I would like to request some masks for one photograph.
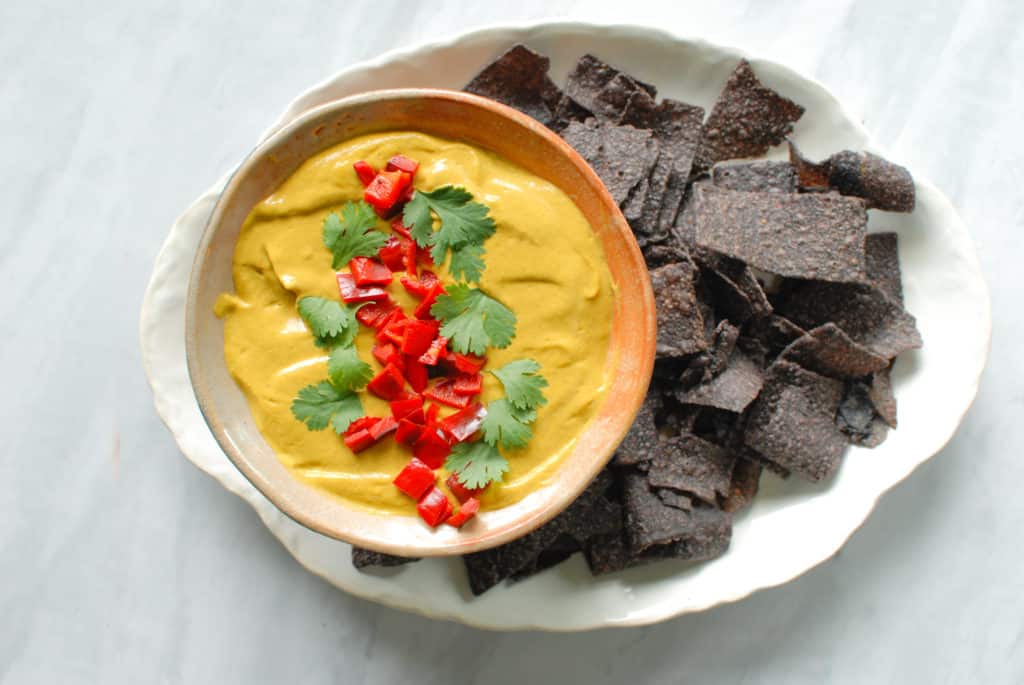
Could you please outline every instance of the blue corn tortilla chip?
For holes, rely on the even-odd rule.
[[[914,210],[916,199],[915,182],[907,169],[871,153],[846,150],[834,154],[822,162],[816,163],[804,157],[793,142],[789,141],[790,160],[798,174],[800,188],[806,191],[837,190],[843,195],[865,199],[868,207],[885,211],[910,212]]]
[[[752,192],[772,192],[797,193],[797,175],[792,163],[781,161],[757,161],[755,162],[736,162],[716,164],[711,170],[712,183],[717,187],[732,190]]]
[[[362,571],[365,569],[373,567],[396,567],[421,560],[417,558],[406,557],[387,554],[353,546],[351,551],[351,555],[353,566],[358,570]]]
[[[712,407],[734,413],[743,412],[758,395],[764,383],[763,370],[740,350],[734,350],[724,370],[710,379],[689,389],[677,388],[676,399],[684,404]]]
[[[716,326],[709,338],[708,349],[694,356],[689,362],[686,368],[680,375],[676,390],[685,390],[709,381],[725,370],[738,340],[740,331],[727,320],[722,319]]]
[[[770,148],[783,142],[793,129],[793,124],[804,114],[804,108],[762,84],[747,61],[742,59],[727,81],[704,125],[704,132],[695,162],[695,173],[702,173],[721,160],[760,156]]]
[[[840,402],[836,417],[836,425],[852,444],[872,448],[882,443],[887,436],[888,427],[877,413],[871,400],[869,386],[861,380],[847,383],[844,397]]]
[[[490,98],[514,108],[532,117],[546,126],[551,126],[556,122],[555,111],[562,97],[561,91],[548,76],[550,60],[522,45],[516,45],[478,73],[463,89],[468,92]]]
[[[662,558],[668,557],[691,560],[712,558],[724,552],[728,547],[731,536],[731,515],[712,507],[695,503],[690,511],[667,505],[650,488],[645,477],[640,474],[627,473],[623,480],[623,503],[625,511],[625,535],[629,553],[634,558],[650,553]]]
[[[656,356],[661,357],[678,357],[702,351],[707,345],[704,320],[698,305],[695,287],[696,267],[687,260],[653,269],[650,274],[657,312],[657,329]]]
[[[844,393],[843,383],[807,370],[789,362],[777,360],[767,369],[764,387],[760,395],[750,408],[743,437],[745,444],[766,458],[812,481],[819,481],[834,475],[846,446],[846,439],[835,424],[835,417]]]
[[[869,397],[878,415],[892,428],[897,428],[897,403],[892,385],[891,366],[872,376],[869,387]]]
[[[866,275],[868,284],[872,285],[888,297],[902,306],[904,302],[903,295],[901,271],[898,252],[898,237],[896,233],[869,233],[866,238],[865,246],[866,266]]]
[[[854,341],[876,355],[889,360],[906,351],[920,347],[922,342],[914,317],[905,311],[899,303],[892,300],[878,289],[861,284],[806,281],[795,284],[776,301],[776,310],[799,326],[809,330],[832,322]]]
[[[874,353],[850,339],[835,323],[826,323],[809,331],[784,349],[779,358],[796,363],[807,369],[823,375],[839,378],[850,378],[868,376],[889,367],[889,360]]]
[[[732,513],[749,506],[758,492],[760,479],[763,469],[762,463],[756,459],[741,456],[736,459],[733,469],[729,492],[722,502],[721,510]]]
[[[710,505],[715,505],[720,497],[727,497],[736,456],[726,449],[692,434],[684,434],[662,442],[648,470],[647,481],[653,488],[666,488],[691,495]]]
[[[656,89],[651,85],[638,81],[590,54],[585,54],[577,62],[567,78],[565,94],[572,102],[574,107],[587,111],[600,120],[618,124],[630,96],[638,91],[643,92],[652,98],[656,96]]]
[[[762,270],[785,277],[841,282],[858,282],[864,279],[864,248],[868,215],[862,202],[854,198],[821,194],[761,193],[728,190],[699,183],[694,189],[693,216],[696,243],[701,247],[730,256]]]
[[[592,119],[584,123],[572,122],[562,131],[562,136],[591,166],[600,178],[617,204],[625,202],[631,192],[650,172],[658,156],[658,148],[651,132],[633,127],[601,123]]]
[[[662,399],[658,388],[653,383],[630,429],[613,456],[613,463],[617,466],[633,466],[649,462],[657,451],[659,443],[659,434],[655,422],[656,413],[661,409]]]
[[[580,530],[580,521],[587,518],[589,511],[608,489],[612,479],[610,473],[605,469],[567,509],[547,523],[528,535],[501,546],[462,556],[471,592],[475,595],[481,594],[535,562],[538,556],[563,534]]]

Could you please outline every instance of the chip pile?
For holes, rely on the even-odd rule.
[[[476,596],[506,580],[527,577],[582,551],[594,576],[662,559],[707,560],[723,554],[730,545],[733,513],[751,504],[763,470],[820,482],[835,474],[849,444],[874,447],[896,423],[896,404],[889,372],[897,355],[922,345],[914,317],[904,310],[896,234],[867,232],[868,209],[908,212],[914,209],[914,182],[907,170],[867,152],[841,151],[819,163],[806,159],[790,141],[790,161],[749,161],[786,141],[805,109],[761,83],[748,61],[741,60],[706,118],[702,108],[666,98],[658,101],[656,89],[588,54],[579,59],[561,90],[548,75],[548,59],[518,44],[482,71],[465,88],[525,112],[556,131],[590,163],[622,209],[647,260],[655,296],[658,328],[655,371],[644,405],[608,467],[567,510],[537,531],[504,546],[464,557],[470,588]],[[373,556],[354,549],[358,567],[373,563]]]

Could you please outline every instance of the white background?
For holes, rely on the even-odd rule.
[[[607,3],[528,0],[512,2],[311,2],[53,2],[6,0],[0,3],[0,410],[0,683],[595,683],[1011,683],[1024,681],[1024,398],[1020,341],[1024,331],[1024,141],[1024,6],[1016,2],[764,2]],[[646,628],[567,635],[488,633],[411,616],[349,597],[299,568],[246,505],[184,460],[154,412],[139,360],[137,333],[140,301],[156,253],[176,215],[244,155],[295,94],[342,68],[379,53],[493,23],[549,17],[648,23],[782,60],[820,80],[862,117],[881,143],[947,192],[974,234],[994,300],[994,353],[977,402],[952,444],[890,493],[837,557],[788,585],[731,605]]]

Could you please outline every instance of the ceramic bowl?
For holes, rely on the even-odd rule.
[[[495,546],[522,536],[555,516],[576,498],[607,461],[630,426],[646,392],[653,365],[656,330],[653,297],[643,258],[624,217],[593,170],[559,137],[530,118],[491,100],[453,91],[412,89],[370,92],[313,108],[260,144],[229,180],[207,225],[192,270],[186,305],[186,347],[189,374],[202,414],[220,446],[245,477],[283,513],[312,530],[362,547],[405,556],[436,556],[462,554]],[[558,186],[576,203],[601,242],[616,289],[615,315],[607,362],[611,385],[595,419],[589,423],[549,483],[512,506],[482,513],[473,525],[460,530],[443,526],[431,530],[415,516],[380,515],[352,507],[343,500],[302,483],[288,472],[256,427],[245,398],[230,375],[225,364],[223,324],[213,313],[216,296],[233,290],[232,257],[241,226],[254,205],[273,192],[304,161],[324,149],[355,137],[392,130],[414,130],[464,142],[496,152],[525,170]]]

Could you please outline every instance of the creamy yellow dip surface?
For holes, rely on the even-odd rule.
[[[356,456],[333,430],[311,431],[291,414],[290,405],[301,388],[327,379],[326,354],[316,346],[296,308],[296,299],[309,295],[340,299],[330,255],[321,238],[323,218],[346,202],[361,199],[363,189],[351,167],[361,158],[380,169],[398,152],[421,162],[414,186],[427,191],[446,184],[463,186],[489,208],[498,230],[485,244],[486,269],[479,286],[511,308],[518,318],[516,338],[505,350],[489,349],[486,371],[516,359],[534,358],[549,383],[529,444],[520,450],[502,450],[511,465],[503,483],[490,486],[482,498],[482,508],[497,508],[516,502],[545,483],[597,411],[608,386],[607,358],[613,313],[613,286],[601,247],[582,214],[565,193],[494,154],[472,146],[413,132],[397,132],[357,138],[329,149],[308,160],[270,196],[252,210],[239,236],[233,262],[235,293],[221,295],[216,307],[225,324],[225,354],[228,368],[245,394],[258,427],[283,464],[299,479],[369,509],[386,513],[414,514],[416,504],[391,483],[412,454],[389,437]],[[362,326],[357,339],[358,354],[378,372],[381,367],[371,355],[374,332]],[[360,395],[367,415],[388,415],[388,403],[364,391]],[[388,292],[409,314],[417,302],[400,286],[398,273]],[[498,380],[485,372],[483,403],[504,395]],[[442,266],[435,270],[445,283],[452,280]],[[391,231],[386,221],[379,221],[379,229]]]

